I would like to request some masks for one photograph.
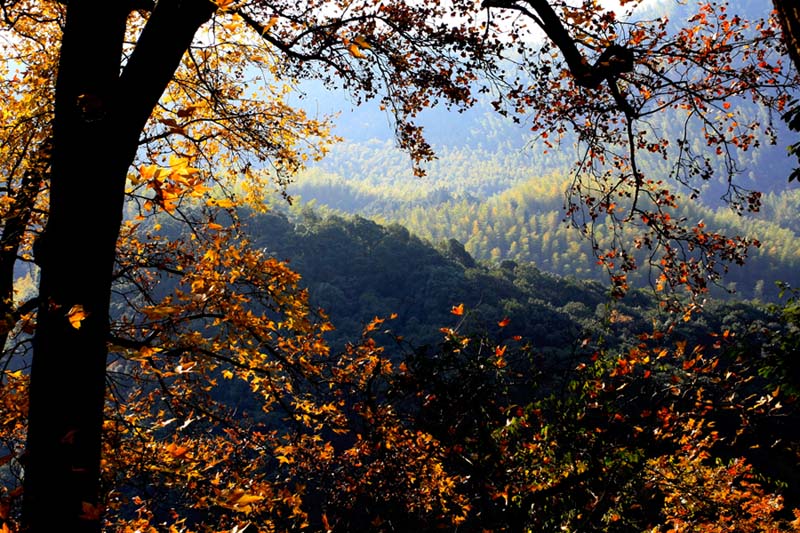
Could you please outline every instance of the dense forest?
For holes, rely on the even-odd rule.
[[[405,155],[375,127],[368,131],[377,136],[365,139],[366,132],[344,123],[344,132],[352,132],[332,154],[302,173],[288,189],[298,202],[311,204],[315,209],[368,217],[384,223],[398,223],[433,243],[452,238],[459,240],[473,257],[498,263],[506,259],[533,263],[542,270],[560,275],[603,281],[607,274],[595,264],[592,243],[570,224],[565,208],[573,163],[580,155],[567,138],[559,149],[549,149],[525,128],[479,108],[459,120],[459,126],[449,131],[434,127],[431,135],[437,143],[437,160],[429,165],[425,178],[415,177]],[[795,163],[787,153],[787,147],[796,136],[779,122],[775,140],[764,139],[762,149],[741,153],[736,161],[739,185],[764,192],[759,212],[739,214],[721,201],[728,189],[724,172],[717,172],[718,179],[704,182],[692,200],[691,190],[685,189],[673,217],[703,223],[722,233],[754,236],[764,245],[753,250],[745,266],[730,268],[713,293],[720,297],[734,292],[741,299],[757,298],[775,301],[780,290],[775,283],[800,284],[797,274],[799,256],[797,210],[800,199],[797,183],[787,181]],[[768,119],[760,108],[743,102],[737,112],[748,120],[765,123]],[[682,122],[667,112],[653,128],[667,131],[667,136],[677,136],[674,125]],[[644,161],[655,175],[670,175],[668,164],[661,156]],[[381,124],[381,114],[362,111],[351,119],[357,123]],[[652,277],[646,269],[631,277],[639,288],[652,285]],[[602,244],[613,228],[600,225],[593,230]],[[435,125],[448,122],[435,112],[429,120]],[[714,156],[713,165],[723,167],[723,158]]]
[[[582,342],[586,336],[604,339],[617,349],[635,342],[636,334],[656,326],[666,328],[677,319],[671,314],[661,311],[652,289],[640,289],[617,301],[610,298],[608,287],[598,282],[560,276],[544,272],[531,263],[508,260],[493,262],[475,260],[456,239],[443,240],[436,246],[416,236],[398,224],[383,226],[359,216],[323,216],[304,206],[289,215],[274,213],[253,216],[246,225],[253,244],[275,258],[287,260],[295,271],[301,275],[301,284],[308,289],[312,305],[325,310],[337,329],[327,335],[333,346],[340,347],[359,335],[363,326],[376,316],[398,315],[392,320],[392,331],[413,345],[436,344],[441,338],[439,327],[452,321],[451,306],[461,302],[472,310],[463,327],[494,336],[501,331],[494,323],[497,317],[507,317],[510,321],[504,332],[526,336],[538,350],[561,357],[572,349],[565,339]],[[708,341],[703,332],[743,331],[757,322],[760,327],[776,328],[777,308],[758,301],[750,302],[737,299],[712,299],[701,317],[677,326],[685,340],[699,343]],[[626,320],[609,320],[612,315]]]
[[[690,3],[677,0],[418,0],[166,0],[129,2],[16,0],[0,2],[0,304],[0,533],[41,533],[57,528],[73,533],[178,533],[525,532],[770,533],[800,531],[800,223],[800,75],[800,12],[790,0]]]

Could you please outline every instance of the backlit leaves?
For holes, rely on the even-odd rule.
[[[76,329],[81,329],[82,321],[89,315],[84,309],[82,305],[76,304],[70,308],[70,309],[67,313],[67,318],[71,326]]]
[[[597,349],[574,365],[580,377],[563,382],[571,397],[548,394],[527,402],[506,402],[517,389],[531,390],[530,353],[520,336],[494,342],[447,327],[434,357],[389,352],[370,335],[388,326],[380,317],[367,324],[363,335],[334,357],[323,333],[333,328],[322,311],[313,310],[299,276],[286,265],[238,236],[237,207],[263,209],[268,194],[281,191],[306,161],[323,156],[333,141],[327,117],[313,117],[289,104],[295,79],[311,78],[349,89],[357,103],[375,97],[392,116],[399,144],[410,153],[418,175],[434,155],[415,119],[422,110],[440,103],[469,108],[479,91],[491,92],[501,113],[533,117],[532,128],[553,145],[571,129],[584,147],[573,180],[568,215],[592,238],[594,225],[609,222],[611,242],[595,242],[598,260],[610,272],[616,295],[626,292],[629,273],[638,267],[629,246],[653,252],[661,289],[685,287],[695,294],[716,280],[718,261],[737,265],[758,242],[751,236],[725,236],[674,216],[682,197],[662,180],[645,174],[636,157],[644,152],[672,162],[671,179],[696,195],[695,181],[712,179],[710,166],[687,139],[669,139],[648,127],[647,117],[671,107],[697,128],[702,146],[720,154],[735,175],[734,151],[755,148],[759,126],[737,115],[736,99],[744,95],[780,112],[792,81],[776,54],[775,27],[770,21],[745,22],[717,2],[701,4],[688,25],[673,31],[666,20],[630,22],[592,2],[558,7],[561,20],[543,24],[552,41],[532,53],[529,28],[550,9],[550,2],[413,2],[219,2],[218,11],[189,50],[145,128],[128,182],[128,201],[116,259],[110,346],[102,467],[104,502],[83,502],[85,519],[105,518],[107,529],[146,531],[159,529],[243,531],[252,524],[266,531],[396,529],[454,529],[516,508],[527,526],[538,530],[581,529],[589,519],[597,528],[634,521],[647,501],[663,502],[656,518],[636,524],[643,530],[771,526],[782,501],[753,478],[746,459],[710,464],[718,446],[747,436],[749,421],[781,411],[781,388],[751,394],[740,359],[724,370],[707,348],[642,344],[618,354]],[[0,267],[7,272],[47,251],[37,239],[46,223],[55,64],[65,3],[24,1],[4,4],[0,90],[4,103],[0,118]],[[24,455],[28,385],[26,353],[36,324],[34,294],[15,295],[13,280],[0,280],[0,309],[5,357],[0,394],[3,480],[0,513],[4,530],[16,518]],[[84,121],[105,120],[112,109],[98,96],[81,93],[73,104]],[[727,200],[740,209],[758,210],[760,198],[731,184]],[[150,13],[142,6],[130,15],[126,59]],[[735,412],[738,426],[721,438],[710,419],[716,412]],[[80,303],[62,311],[70,327],[80,331],[89,313]],[[645,459],[648,442],[668,451]],[[642,230],[633,240],[622,228]],[[463,318],[464,303],[449,311]]]
[[[676,216],[682,198],[697,198],[703,181],[718,179],[728,184],[723,200],[739,211],[758,211],[760,198],[736,183],[738,153],[753,149],[773,136],[773,124],[747,121],[736,112],[736,100],[745,97],[777,112],[784,108],[797,79],[782,59],[777,24],[773,19],[746,21],[726,2],[701,2],[687,24],[664,17],[640,21],[602,8],[595,1],[562,8],[560,24],[547,18],[551,3],[544,2],[526,12],[521,2],[487,2],[500,13],[522,13],[525,21],[542,25],[550,40],[537,51],[527,50],[521,66],[526,72],[508,92],[499,92],[495,104],[501,110],[524,120],[530,115],[531,128],[550,146],[569,135],[580,147],[568,196],[567,213],[573,224],[589,238],[602,265],[610,272],[617,294],[626,292],[626,275],[643,265],[632,257],[635,249],[651,252],[646,262],[663,289],[696,295],[704,293],[731,264],[740,264],[759,243],[753,236],[713,234]],[[674,109],[682,124],[676,133],[661,131],[647,119],[666,109]],[[701,151],[713,150],[724,162],[722,170],[715,169]],[[529,29],[521,22],[510,31],[521,39]],[[657,172],[653,169],[653,155],[664,161]]]

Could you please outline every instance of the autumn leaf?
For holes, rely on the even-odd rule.
[[[371,49],[372,47],[371,46],[366,40],[363,36],[359,35],[353,39],[354,43],[355,43],[362,48],[367,49]]]
[[[176,113],[179,118],[187,118],[192,116],[198,108],[200,106],[194,105],[190,105],[178,110]]]
[[[502,328],[507,327],[510,322],[510,318],[506,317],[500,321],[498,322],[498,326]]]
[[[72,327],[76,329],[81,329],[82,321],[90,314],[85,311],[82,305],[76,304],[71,308],[67,314],[68,321]]]
[[[171,155],[169,159],[170,171],[170,175],[174,180],[176,177],[185,179],[193,176],[197,174],[201,171],[199,168],[194,168],[190,166],[190,160],[186,158],[173,155]]]
[[[450,313],[457,316],[462,316],[464,313],[464,304],[462,303],[460,304],[452,307]]]
[[[215,2],[214,2],[220,10],[225,11],[230,9],[233,5],[234,4],[234,0],[215,0]]]
[[[362,52],[360,47],[355,43],[350,43],[349,47],[348,45],[348,50],[350,54],[354,57],[361,59],[366,58],[366,55]]]
[[[274,16],[272,17],[271,17],[267,23],[263,25],[262,34],[263,35],[264,35],[278,22],[279,18],[280,17]]]
[[[171,443],[166,447],[166,451],[175,458],[178,459],[184,458],[189,451],[189,448],[185,446],[179,445],[175,443]]]
[[[229,498],[226,507],[236,511],[242,512],[246,514],[252,512],[252,504],[260,501],[264,499],[264,496],[253,494],[249,494],[245,492],[236,490]]]
[[[216,206],[225,209],[235,207],[236,204],[232,201],[228,199],[223,198],[221,199],[210,199],[205,203],[211,207]]]

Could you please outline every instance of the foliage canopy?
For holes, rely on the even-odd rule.
[[[702,223],[672,219],[669,212],[680,200],[661,179],[641,173],[636,155],[646,150],[675,161],[671,181],[686,185],[710,175],[705,158],[682,139],[668,140],[648,128],[647,117],[669,107],[686,111],[686,124],[696,123],[709,149],[726,153],[754,148],[762,124],[745,123],[736,114],[735,99],[746,97],[780,113],[796,80],[781,60],[777,24],[770,19],[745,21],[720,2],[703,3],[687,26],[672,26],[667,19],[640,20],[605,9],[597,2],[504,1],[401,2],[174,0],[120,2],[15,0],[0,2],[2,121],[0,125],[0,299],[4,353],[2,439],[6,448],[2,527],[41,532],[55,522],[68,531],[183,529],[335,530],[451,527],[500,513],[499,500],[525,514],[527,500],[508,491],[546,492],[575,474],[581,504],[602,510],[600,523],[615,523],[615,509],[636,489],[659,490],[665,506],[639,520],[650,528],[708,525],[712,513],[683,504],[670,473],[691,469],[693,485],[713,488],[716,501],[744,502],[736,524],[784,524],[778,499],[750,479],[746,463],[734,459],[727,467],[704,464],[716,436],[692,415],[704,416],[706,360],[680,346],[672,352],[687,375],[673,374],[697,402],[676,416],[668,399],[655,418],[669,450],[643,464],[662,476],[655,489],[640,477],[624,478],[614,502],[589,502],[594,486],[581,484],[583,473],[640,467],[639,451],[603,450],[583,472],[569,472],[562,460],[550,465],[559,446],[546,447],[549,428],[587,451],[599,444],[581,424],[596,415],[578,411],[569,424],[547,425],[536,407],[555,400],[543,393],[495,433],[487,430],[508,415],[506,371],[512,352],[528,357],[522,339],[518,350],[447,327],[437,375],[445,392],[452,392],[453,359],[470,358],[463,372],[492,371],[474,376],[489,398],[480,418],[442,433],[435,395],[421,389],[430,358],[399,362],[370,336],[385,320],[375,318],[344,352],[333,359],[322,334],[333,326],[311,307],[294,271],[251,247],[238,230],[237,207],[263,207],[265,195],[283,186],[308,158],[323,156],[331,141],[327,121],[289,106],[285,100],[295,80],[313,78],[348,89],[357,101],[377,97],[394,119],[397,138],[421,173],[433,154],[414,118],[432,105],[470,106],[479,92],[489,92],[503,115],[531,115],[535,130],[553,140],[572,127],[586,150],[576,169],[568,212],[589,236],[598,219],[643,230],[632,245],[652,250],[662,283],[700,293],[717,275],[718,261],[742,262],[753,239],[707,232]],[[623,369],[644,368],[643,350],[618,359],[593,358],[595,377],[579,381],[577,398],[598,399],[598,416],[629,417],[605,397],[602,375],[625,380]],[[621,294],[635,262],[621,240],[597,252]],[[41,274],[36,292],[19,291],[14,268],[35,262]],[[497,450],[505,481],[475,466],[485,445]],[[758,209],[759,196],[730,184],[729,201],[740,209]],[[167,239],[160,232],[165,220],[184,225],[183,238]],[[584,460],[576,450],[568,463],[579,470]],[[544,519],[523,515],[521,522],[532,528]],[[555,513],[564,525],[584,518]],[[543,431],[518,441],[536,423]],[[534,38],[537,30],[548,36],[541,47]],[[636,0],[622,3],[632,15]]]

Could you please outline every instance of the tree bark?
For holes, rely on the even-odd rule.
[[[211,17],[215,6],[208,0],[161,0],[152,14],[129,61],[121,72],[122,48],[128,12],[124,2],[101,0],[69,0],[57,76],[49,214],[47,226],[36,247],[36,261],[41,269],[40,298],[31,374],[29,425],[26,449],[23,506],[23,530],[37,533],[51,530],[53,525],[72,533],[101,531],[100,462],[112,273],[123,208],[126,177],[137,150],[142,129],[174,73],[198,28]]]
[[[774,0],[774,4],[782,29],[784,42],[787,47],[789,55],[793,62],[797,71],[800,72],[800,4],[795,0]]]

